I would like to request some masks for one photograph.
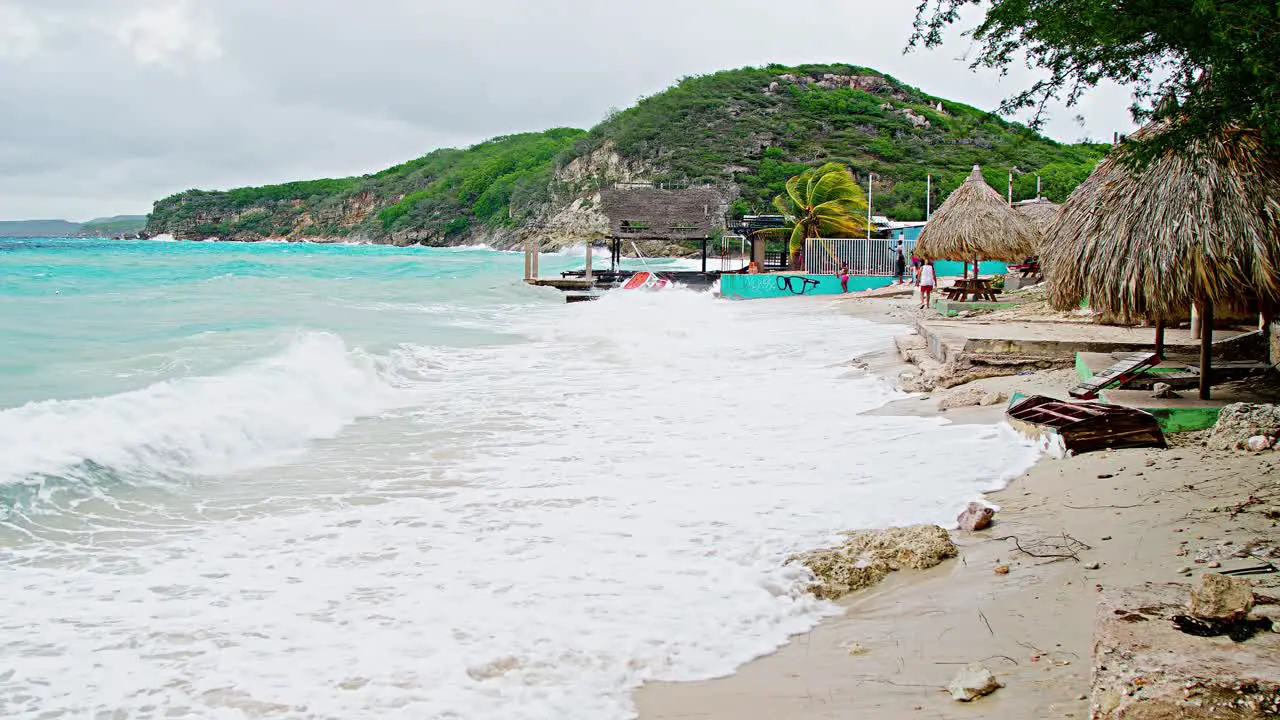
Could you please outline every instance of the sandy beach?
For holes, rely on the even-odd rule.
[[[635,695],[643,720],[784,718],[1089,718],[1090,654],[1098,596],[1101,589],[1144,582],[1186,582],[1203,572],[1257,564],[1257,559],[1236,557],[1246,547],[1257,556],[1273,556],[1280,542],[1274,518],[1280,499],[1280,477],[1274,473],[1276,455],[1208,450],[1199,435],[1170,436],[1171,448],[1095,452],[1065,459],[1046,458],[987,500],[1000,508],[992,528],[972,534],[953,532],[961,556],[932,570],[896,572],[878,586],[843,598],[844,614],[800,635],[779,651],[744,666],[732,676],[705,682],[648,684]],[[960,667],[982,661],[1006,687],[974,703],[957,703],[942,689]],[[1030,391],[1064,396],[1072,371],[1053,370],[1027,375],[984,379],[971,384],[983,392]],[[916,311],[910,297],[840,300],[844,311],[883,322],[908,323]],[[876,412],[883,414],[937,414],[939,399],[970,385],[902,400]],[[1004,416],[1001,405],[948,410],[942,415],[958,423],[998,423]],[[863,360],[866,370],[891,378],[906,368],[894,352]],[[1280,575],[1255,576],[1257,591],[1274,594]],[[1275,606],[1263,606],[1257,612],[1277,613]],[[1008,565],[1007,575],[993,571],[999,565]]]

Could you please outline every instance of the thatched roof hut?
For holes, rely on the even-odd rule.
[[[952,193],[929,220],[916,245],[915,253],[924,259],[971,260],[977,258],[986,260],[1019,261],[1036,253],[1039,237],[1036,226],[1026,217],[1010,208],[1005,198],[984,182],[979,166],[975,165],[969,177]]]
[[[1093,309],[1121,317],[1167,320],[1185,318],[1194,302],[1237,305],[1248,296],[1273,306],[1280,300],[1280,154],[1268,148],[1256,131],[1233,129],[1196,142],[1185,154],[1165,153],[1136,173],[1121,161],[1119,152],[1112,152],[1071,195],[1047,234],[1040,261],[1049,281],[1049,300],[1060,308],[1076,307],[1086,297]],[[1149,126],[1131,136],[1136,140],[1161,130]]]
[[[1056,219],[1059,213],[1061,206],[1046,199],[1038,199],[1015,203],[1013,207],[1020,214],[1032,221],[1043,235]]]

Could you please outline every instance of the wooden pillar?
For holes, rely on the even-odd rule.
[[[1192,305],[1191,312],[1190,325],[1191,339],[1196,340],[1201,339],[1201,321],[1197,305]]]
[[[541,241],[540,239],[532,239],[531,242],[532,268],[532,277],[537,280],[540,276],[539,271],[539,260]]]
[[[1155,347],[1154,352],[1162,361],[1165,356],[1165,323],[1163,319],[1158,319],[1155,323]]]
[[[1212,302],[1206,299],[1201,301],[1200,306],[1201,333],[1199,395],[1200,399],[1205,400],[1211,399],[1211,377],[1212,371],[1211,360],[1213,337],[1213,307]]]
[[[701,252],[701,270],[704,275],[707,273],[708,247],[709,239],[705,237],[702,239]]]
[[[524,246],[524,279],[527,280],[532,279],[533,275],[532,276],[531,240],[526,239]]]
[[[758,267],[763,273],[764,269],[768,243],[767,239],[758,232],[751,234],[752,262],[756,263]]]
[[[592,270],[593,256],[593,249],[592,244],[589,240],[586,244],[584,279],[590,281],[594,279]]]

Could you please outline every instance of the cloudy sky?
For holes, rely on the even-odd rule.
[[[769,62],[848,62],[874,67],[932,93],[988,108],[1032,76],[1018,72],[1001,82],[993,73],[972,73],[964,58],[969,46],[959,37],[941,51],[902,53],[916,2],[897,0],[362,0],[0,0],[0,219],[59,217],[81,220],[100,215],[146,213],[154,199],[191,187],[214,188],[371,172],[442,146],[465,145],[494,135],[559,126],[589,127],[610,112],[663,89],[682,76]],[[1130,129],[1126,93],[1113,89],[1096,92],[1077,108],[1056,110],[1047,134],[1062,140],[1099,139]]]

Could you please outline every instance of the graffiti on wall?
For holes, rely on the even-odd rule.
[[[795,295],[804,295],[819,285],[819,281],[815,279],[802,276],[781,275],[776,278],[777,286],[779,290]]]

